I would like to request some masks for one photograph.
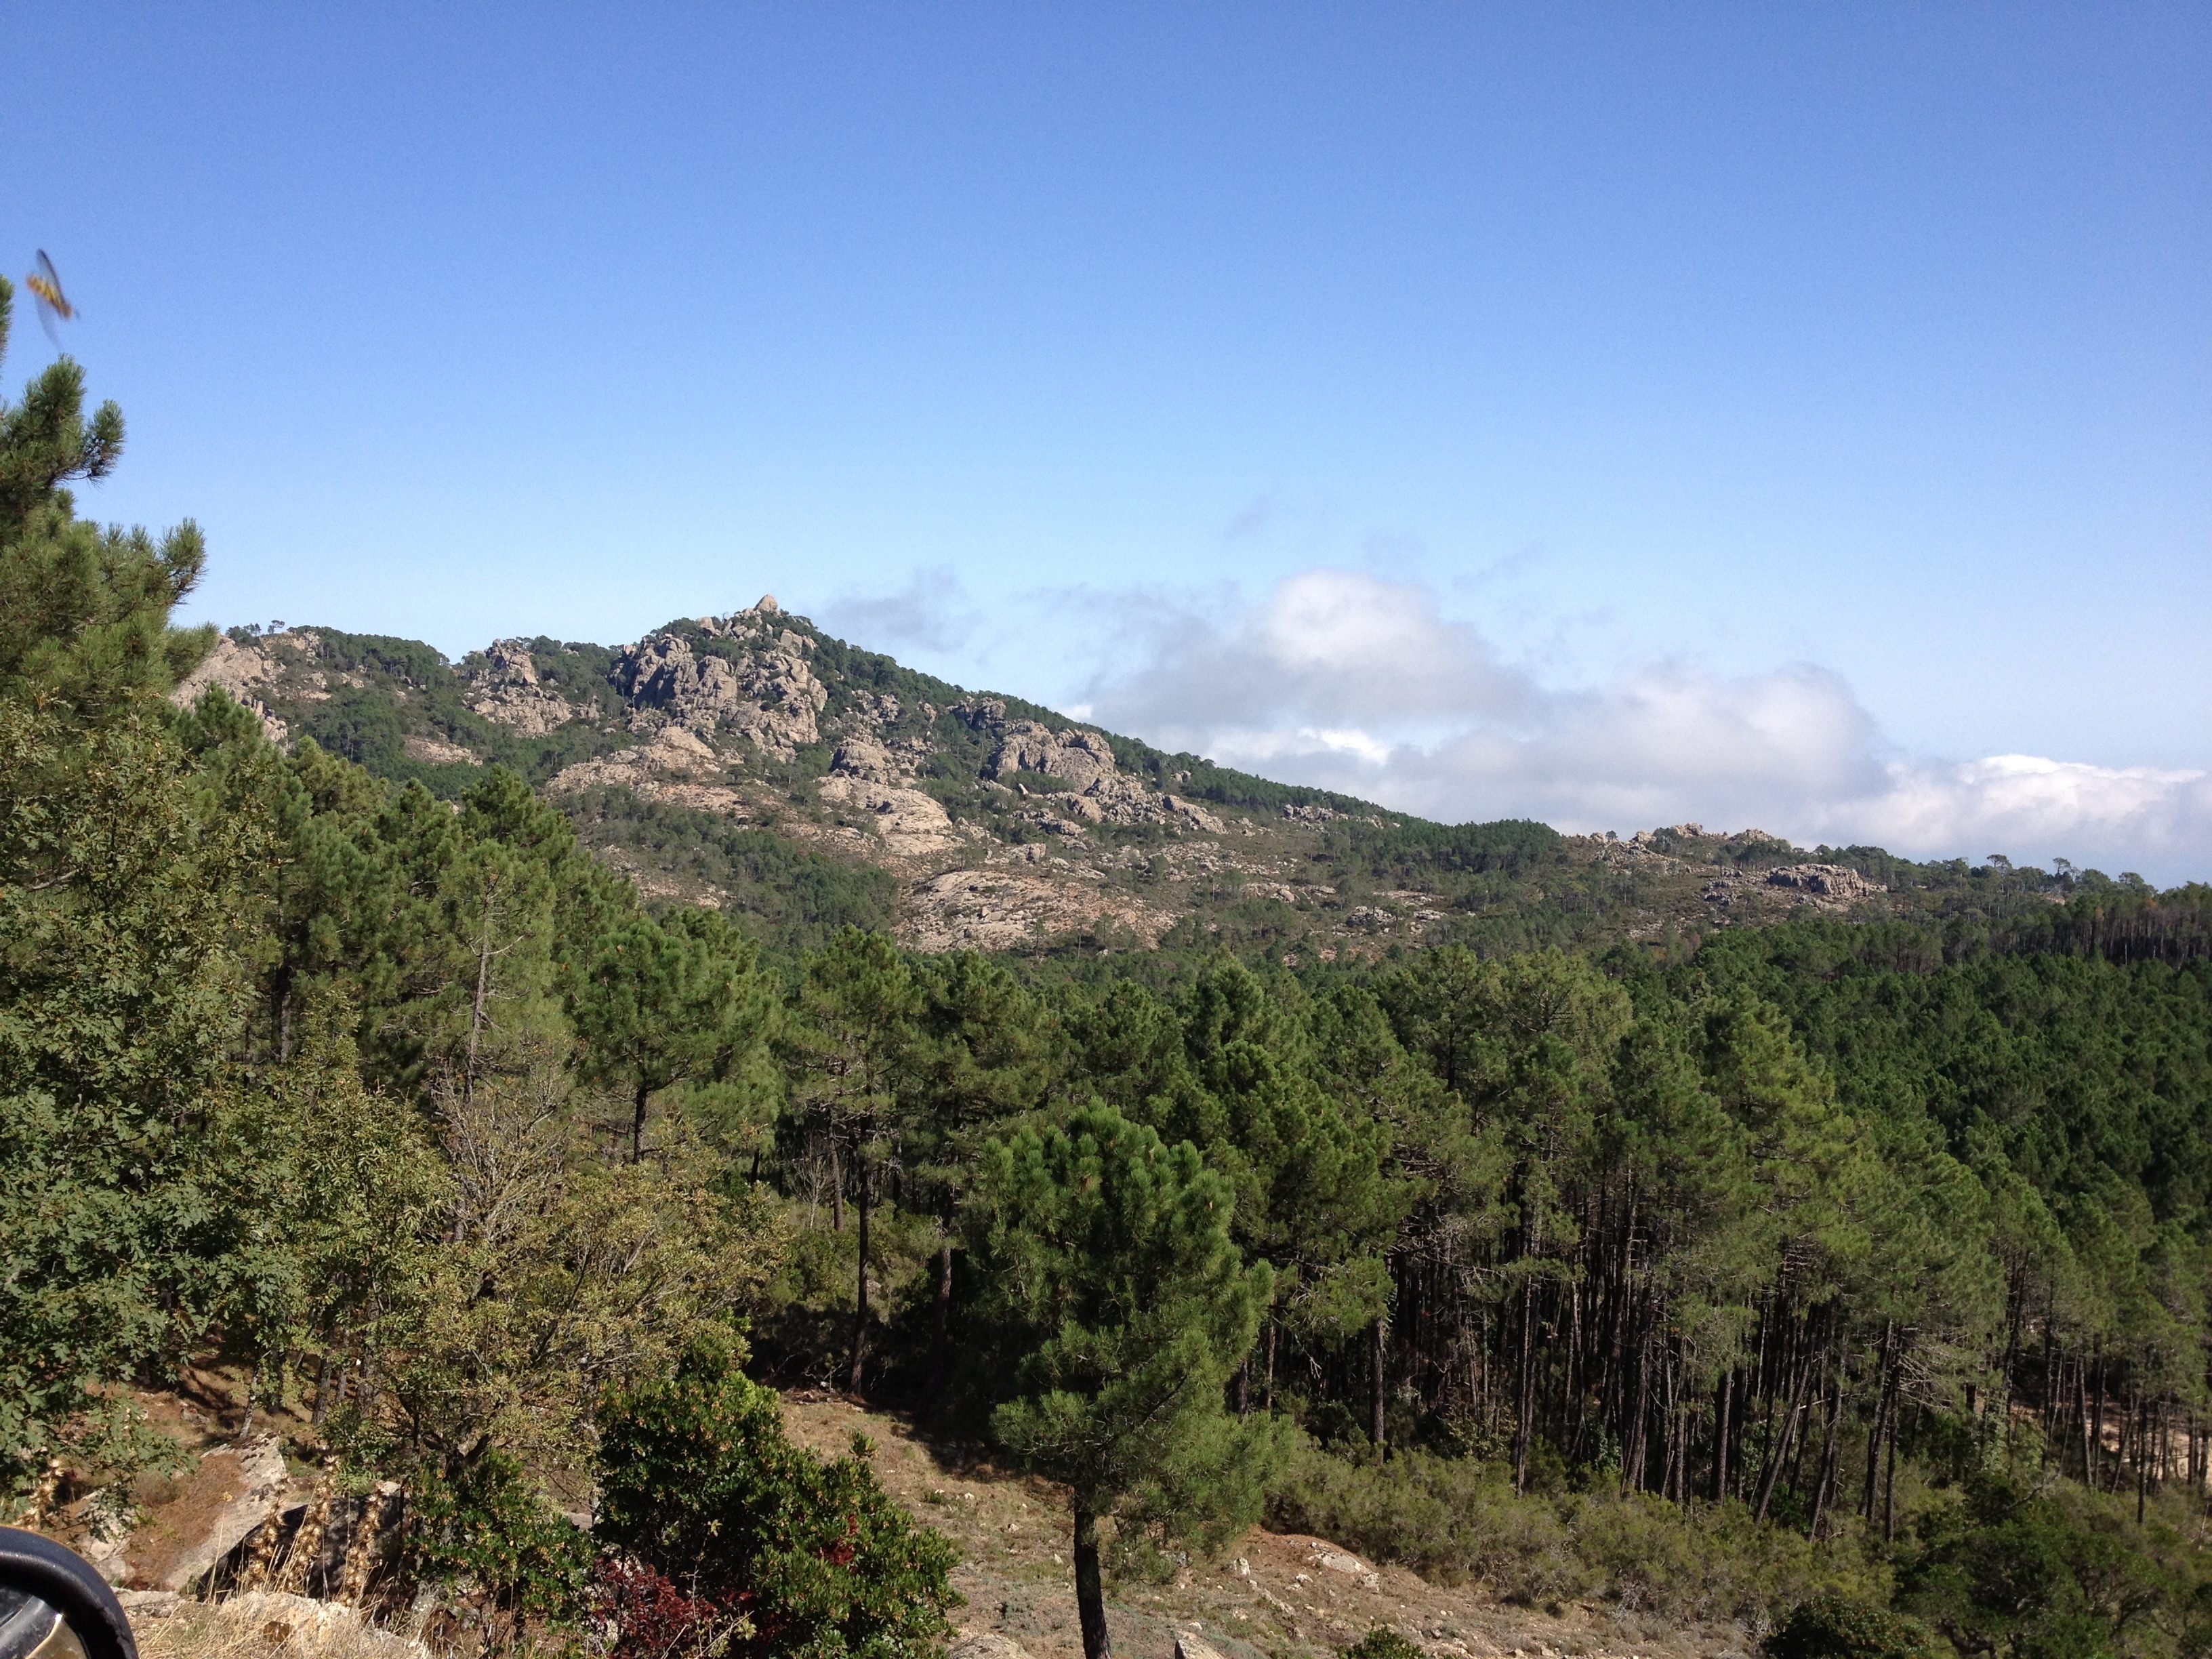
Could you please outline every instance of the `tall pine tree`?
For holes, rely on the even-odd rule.
[[[1237,1363],[1249,1350],[1275,1277],[1266,1263],[1243,1264],[1231,1237],[1232,1190],[1188,1142],[1170,1148],[1151,1129],[1098,1104],[1077,1110],[1065,1129],[1024,1130],[987,1147],[977,1248],[985,1265],[985,1311],[1021,1356],[1014,1374],[1018,1392],[994,1412],[994,1432],[1027,1468],[1071,1487],[1077,1601],[1086,1659],[1110,1659],[1100,1552],[1100,1522],[1114,1517],[1121,1528],[1218,1540],[1258,1519],[1266,1482],[1287,1448],[1288,1425],[1273,1416],[1236,1417],[1224,1408],[1225,1385]]]

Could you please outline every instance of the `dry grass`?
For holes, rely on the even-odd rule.
[[[1507,1656],[1547,1654],[1597,1659],[1741,1659],[1744,1644],[1732,1630],[1683,1629],[1595,1603],[1564,1603],[1557,1613],[1500,1604],[1478,1589],[1433,1585],[1402,1566],[1384,1565],[1370,1575],[1328,1570],[1316,1561],[1339,1547],[1307,1534],[1278,1534],[1255,1528],[1216,1561],[1196,1560],[1169,1583],[1109,1582],[1108,1613],[1116,1650],[1132,1659],[1165,1659],[1181,1630],[1195,1627],[1224,1659],[1327,1659],[1380,1626],[1397,1630],[1432,1659],[1507,1659]],[[847,1451],[857,1430],[872,1440],[874,1469],[888,1492],[962,1550],[952,1583],[968,1600],[952,1618],[966,1632],[1007,1635],[1037,1659],[1079,1659],[1082,1652],[1070,1565],[1072,1517],[1064,1490],[995,1468],[980,1450],[932,1441],[907,1419],[810,1391],[785,1395],[785,1425],[794,1439],[827,1455]]]
[[[313,1610],[320,1605],[298,1598],[251,1595],[218,1604],[185,1602],[171,1615],[142,1620],[133,1627],[142,1659],[420,1659],[425,1650],[397,1636],[364,1626],[343,1608],[319,1618]]]

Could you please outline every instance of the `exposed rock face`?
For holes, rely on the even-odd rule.
[[[1160,796],[1162,806],[1170,821],[1180,821],[1191,828],[1214,834],[1225,834],[1225,826],[1218,817],[1193,803],[1170,794]]]
[[[864,734],[845,738],[835,752],[832,772],[847,778],[880,783],[902,781],[906,775],[884,744]]]
[[[468,749],[436,738],[424,735],[409,735],[403,739],[403,751],[411,758],[434,764],[456,763],[472,763],[477,757]]]
[[[947,1650],[946,1659],[1031,1659],[1028,1651],[1011,1638],[996,1632],[962,1632]]]
[[[548,793],[561,794],[598,785],[617,784],[646,792],[645,786],[650,781],[668,778],[688,778],[720,769],[720,763],[711,747],[685,726],[670,726],[653,734],[651,741],[562,769],[547,787]]]
[[[829,696],[806,662],[813,641],[792,629],[775,626],[772,611],[757,610],[700,622],[701,633],[739,647],[733,658],[699,650],[674,633],[658,633],[624,649],[611,677],[614,686],[634,707],[633,727],[641,731],[675,723],[707,739],[722,731],[745,737],[761,750],[785,757],[820,739],[817,720]]]
[[[547,794],[556,797],[597,787],[614,786],[629,789],[639,796],[742,819],[751,817],[751,809],[741,792],[715,781],[724,765],[712,747],[684,726],[668,726],[655,733],[650,742],[565,768],[545,786]]]
[[[1055,732],[1038,722],[1024,720],[1003,726],[1000,747],[983,775],[997,781],[1010,781],[1013,772],[1042,774],[1064,781],[1076,795],[1088,794],[1109,781],[1128,782],[1119,777],[1111,746],[1103,736],[1082,729]]]
[[[435,697],[459,696],[478,717],[533,738],[558,732],[587,753],[544,786],[556,798],[603,788],[761,827],[834,858],[878,866],[907,884],[896,926],[919,949],[1021,946],[1057,935],[1088,933],[1100,949],[1155,941],[1191,907],[1222,896],[1214,877],[1287,873],[1277,847],[1232,856],[1224,840],[1263,836],[1243,812],[1164,792],[1186,787],[1182,776],[1120,769],[1114,738],[1054,717],[1023,718],[998,698],[933,689],[863,669],[767,595],[750,609],[672,623],[616,652],[603,690],[576,678],[594,657],[550,642],[502,638],[451,666],[459,684],[421,674],[369,641],[344,646],[307,628],[224,641],[179,700],[206,683],[264,697],[301,731],[319,719],[315,706],[356,688],[389,700],[411,759],[455,767],[488,758],[437,725]],[[652,898],[715,904],[728,899],[696,869],[665,867],[657,849],[589,814],[601,857]],[[1328,808],[1291,809],[1276,831],[1339,816]]]
[[[1079,728],[1056,732],[1036,720],[1006,721],[1004,704],[996,699],[970,698],[952,711],[977,728],[998,732],[1000,747],[982,771],[986,780],[1042,796],[1062,808],[1062,816],[1042,815],[1036,820],[1053,834],[1080,835],[1080,822],[1125,824],[1160,823],[1220,834],[1225,828],[1216,816],[1170,794],[1155,794],[1118,769],[1110,743],[1103,734]]]
[[[1173,921],[1127,896],[1103,889],[1097,872],[1074,866],[1038,848],[1024,848],[1019,868],[955,869],[920,882],[910,890],[906,933],[909,945],[924,951],[1007,949],[1103,922],[1125,929],[1149,944]]]
[[[818,785],[821,799],[871,814],[871,825],[891,854],[915,857],[957,847],[962,841],[942,805],[921,790],[891,786],[851,775],[834,773]]]
[[[703,737],[712,736],[725,716],[732,715],[744,698],[738,674],[726,660],[718,656],[700,657],[684,638],[663,632],[625,647],[611,678],[617,689],[640,714],[633,720],[634,729],[649,730],[665,720]],[[660,721],[647,718],[647,710],[661,717]]]
[[[206,1572],[279,1509],[290,1479],[277,1439],[272,1435],[208,1454],[171,1498],[154,1507],[149,1522],[131,1535],[120,1566],[125,1581],[136,1588],[181,1591]]]
[[[1313,1545],[1309,1564],[1323,1571],[1340,1574],[1355,1580],[1371,1590],[1379,1586],[1379,1573],[1360,1559],[1337,1547],[1316,1540]]]
[[[1865,878],[1856,872],[1843,866],[1822,864],[1806,864],[1777,868],[1769,872],[1766,879],[1770,885],[1795,889],[1828,898],[1848,900],[1862,898],[1886,891],[1885,888]]]
[[[214,647],[198,666],[176,686],[169,700],[179,708],[190,708],[209,685],[220,686],[244,707],[258,715],[270,740],[281,745],[286,743],[289,734],[286,722],[272,714],[255,690],[276,678],[276,665],[256,646],[242,646],[226,635],[218,635]]]
[[[522,641],[496,641],[481,656],[464,665],[461,672],[472,683],[468,705],[476,714],[530,736],[542,736],[564,724],[577,713],[564,697],[540,684],[531,653]]]

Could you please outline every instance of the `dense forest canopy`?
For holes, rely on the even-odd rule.
[[[1504,883],[1547,867],[1559,838],[1538,823],[1444,827],[1364,815],[1334,825],[1328,854],[1380,881],[1453,880],[1494,927],[1443,948],[1286,966],[1279,939],[1228,929],[1118,958],[909,953],[890,939],[884,878],[629,795],[538,796],[543,757],[416,773],[373,706],[338,699],[286,749],[220,690],[179,711],[164,696],[211,641],[170,622],[204,558],[198,532],[104,532],[78,518],[68,487],[116,464],[123,426],[64,361],[0,420],[0,1469],[11,1503],[36,1517],[127,1518],[133,1475],[168,1455],[132,1401],[197,1358],[234,1362],[270,1408],[295,1401],[347,1469],[405,1483],[422,1518],[396,1567],[553,1620],[576,1617],[593,1557],[559,1511],[588,1487],[611,1495],[599,1545],[635,1574],[690,1572],[687,1619],[736,1620],[799,1547],[786,1530],[725,1559],[700,1541],[804,1492],[871,1518],[866,1550],[822,1542],[854,1583],[904,1587],[838,1603],[854,1650],[921,1651],[944,1638],[944,1559],[883,1507],[859,1463],[813,1467],[778,1443],[757,1379],[820,1381],[896,1402],[1071,1486],[1086,1645],[1104,1650],[1103,1583],[1219,1543],[1264,1513],[1515,1595],[1613,1595],[1814,1642],[1856,1620],[1967,1652],[2201,1654],[2212,1633],[2203,1545],[2212,1152],[2212,988],[2205,892],[2087,878],[1893,924],[1796,921],[1649,947],[1571,950],[1508,925]],[[600,853],[647,842],[710,871],[731,906],[648,905]],[[434,692],[444,667],[400,642],[344,635],[336,650]],[[1177,765],[1182,787],[1221,802],[1253,786]],[[1289,789],[1261,804],[1345,812],[1358,804]],[[1958,892],[2014,890],[1960,865]]]

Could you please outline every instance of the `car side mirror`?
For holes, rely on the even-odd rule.
[[[106,1580],[76,1553],[37,1534],[0,1526],[0,1659],[138,1659],[126,1614]]]

